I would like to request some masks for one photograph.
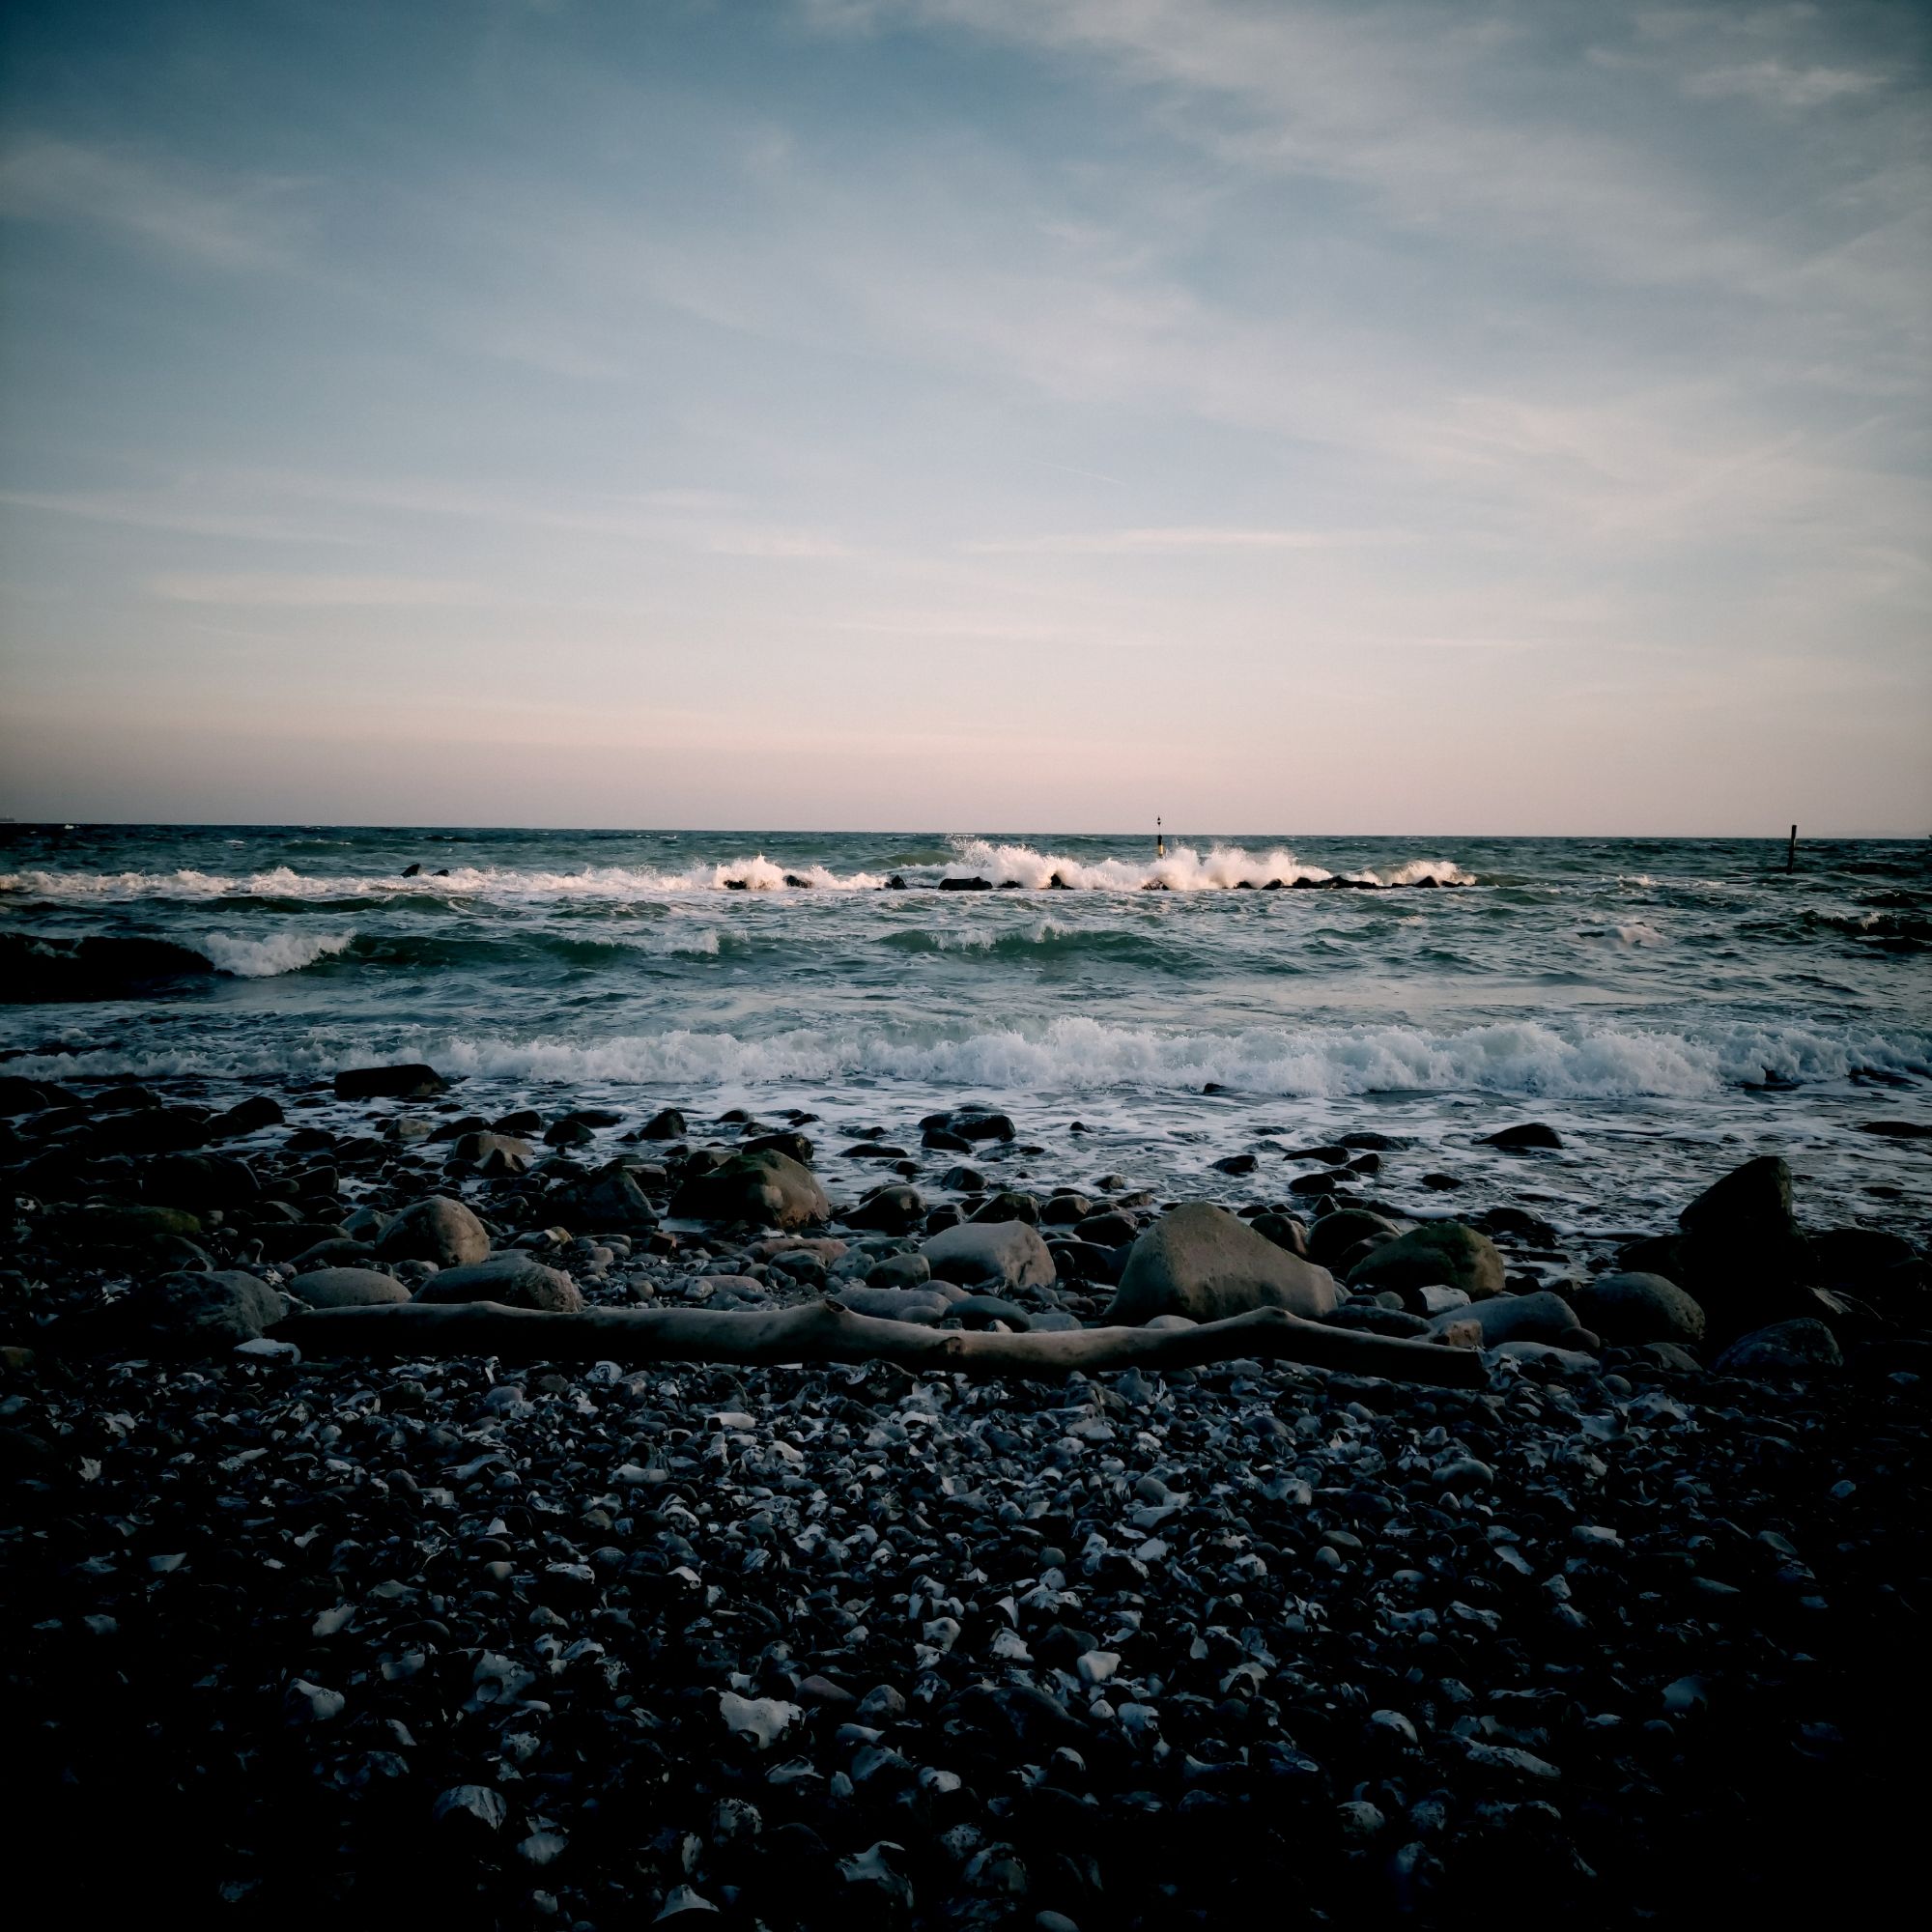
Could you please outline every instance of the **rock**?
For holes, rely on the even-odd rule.
[[[1663,1342],[1696,1344],[1704,1338],[1706,1323],[1704,1311],[1694,1298],[1662,1275],[1646,1272],[1620,1272],[1602,1275],[1575,1290],[1574,1298],[1579,1317],[1608,1342],[1630,1344]]]
[[[887,1289],[908,1289],[922,1287],[931,1279],[930,1264],[923,1253],[890,1255],[873,1265],[865,1277],[868,1286]]]
[[[382,1098],[416,1098],[432,1096],[447,1091],[448,1083],[427,1065],[418,1063],[343,1070],[334,1075],[334,1094],[340,1100],[353,1101]]]
[[[734,1734],[749,1737],[757,1750],[767,1750],[803,1713],[801,1707],[784,1700],[770,1698],[749,1699],[728,1690],[720,1693],[720,1713],[727,1729]]]
[[[60,1212],[50,1220],[49,1233],[66,1244],[118,1251],[146,1250],[170,1241],[197,1240],[204,1229],[197,1215],[171,1207],[101,1204]]]
[[[667,1107],[656,1113],[637,1130],[641,1139],[666,1140],[684,1138],[688,1130],[685,1117],[678,1109]]]
[[[1719,1355],[1715,1366],[1719,1373],[1770,1377],[1805,1375],[1840,1366],[1842,1358],[1835,1337],[1824,1321],[1807,1317],[1772,1324],[1742,1336]]]
[[[810,1166],[814,1150],[812,1140],[800,1130],[780,1130],[753,1137],[744,1142],[740,1151],[747,1153],[774,1151],[783,1153],[803,1166]]]
[[[979,1109],[962,1109],[932,1122],[970,1142],[994,1140],[1010,1143],[1016,1136],[1016,1128],[1011,1119],[1006,1114]]]
[[[583,1307],[582,1296],[568,1274],[542,1264],[520,1251],[495,1255],[479,1263],[442,1268],[422,1285],[413,1299],[429,1304],[490,1302],[511,1307],[571,1313]]]
[[[976,1223],[1014,1221],[1037,1227],[1039,1217],[1039,1205],[1035,1196],[1022,1191],[1003,1191],[993,1196],[975,1210],[969,1218]]]
[[[967,1295],[950,1304],[948,1313],[970,1328],[980,1328],[998,1321],[1015,1331],[1025,1331],[1031,1323],[1027,1312],[1002,1297],[984,1293]]]
[[[627,1163],[615,1158],[585,1178],[554,1191],[550,1199],[567,1221],[578,1227],[603,1233],[647,1234],[657,1227],[660,1219]]]
[[[1560,1342],[1578,1326],[1576,1311],[1560,1296],[1548,1291],[1522,1294],[1498,1294],[1441,1312],[1433,1318],[1429,1325],[1438,1333],[1451,1324],[1472,1322],[1480,1329],[1484,1348],[1492,1348],[1512,1341]]]
[[[456,1139],[452,1151],[452,1158],[484,1166],[493,1155],[502,1155],[518,1164],[512,1171],[521,1172],[531,1156],[531,1149],[526,1141],[489,1130],[469,1131]]]
[[[762,1152],[734,1154],[711,1171],[689,1173],[669,1204],[672,1215],[710,1221],[719,1224],[789,1229],[829,1220],[831,1206],[815,1175],[788,1156],[775,1150]]]
[[[1932,1122],[1878,1121],[1858,1123],[1859,1130],[1871,1135],[1894,1139],[1932,1139]]]
[[[923,1223],[927,1208],[917,1189],[909,1185],[888,1185],[873,1192],[844,1218],[853,1227],[893,1234],[907,1234]]]
[[[1008,1289],[1050,1286],[1057,1277],[1053,1257],[1037,1230],[1020,1220],[974,1221],[943,1230],[923,1242],[921,1250],[936,1278],[972,1287],[996,1284]]]
[[[1407,1299],[1425,1287],[1438,1285],[1460,1288],[1477,1300],[1501,1293],[1505,1285],[1505,1267],[1499,1251],[1486,1235],[1459,1221],[1429,1222],[1378,1246],[1351,1267],[1347,1278],[1350,1289],[1392,1290]]]
[[[1784,1313],[1797,1305],[1791,1291],[1802,1285],[1809,1271],[1807,1245],[1793,1210],[1791,1174],[1783,1158],[1761,1155],[1720,1179],[1681,1211],[1683,1285],[1702,1303],[1718,1327],[1732,1331],[1751,1325],[1751,1317]]]
[[[1185,1202],[1174,1208],[1134,1241],[1105,1321],[1142,1324],[1162,1314],[1178,1314],[1198,1321],[1214,1321],[1264,1307],[1278,1307],[1314,1320],[1331,1313],[1340,1296],[1329,1271],[1296,1257],[1257,1233],[1223,1208],[1205,1202]]]
[[[265,1095],[250,1095],[209,1122],[209,1134],[212,1139],[233,1138],[254,1132],[268,1126],[282,1124],[285,1120],[284,1111],[274,1099]]]
[[[1298,1217],[1270,1211],[1254,1216],[1249,1224],[1256,1233],[1292,1254],[1304,1259],[1310,1258],[1307,1229]]]
[[[445,1196],[429,1196],[399,1211],[384,1229],[375,1246],[379,1256],[387,1261],[412,1260],[433,1262],[442,1268],[481,1263],[490,1253],[490,1238],[478,1218],[465,1204]]]
[[[1482,1137],[1479,1144],[1509,1151],[1560,1150],[1564,1143],[1557,1130],[1544,1122],[1528,1122],[1505,1128]]]
[[[1395,1239],[1402,1232],[1399,1226],[1383,1216],[1364,1208],[1341,1207],[1313,1222],[1307,1237],[1308,1257],[1321,1265],[1333,1267],[1348,1249],[1364,1239],[1378,1243]]]
[[[151,1346],[170,1353],[199,1355],[218,1352],[258,1338],[287,1316],[289,1305],[283,1294],[256,1277],[239,1269],[168,1275],[134,1289],[124,1305],[128,1322]]]
[[[376,1306],[411,1300],[411,1291],[397,1279],[372,1269],[354,1267],[321,1267],[294,1277],[286,1291],[294,1299],[312,1309]]]
[[[1210,1164],[1215,1170],[1234,1176],[1245,1175],[1255,1172],[1259,1166],[1259,1157],[1251,1152],[1242,1152],[1221,1157]]]
[[[854,1313],[877,1319],[929,1324],[944,1319],[951,1313],[953,1304],[943,1294],[917,1287],[903,1289],[867,1285],[843,1285],[837,1290],[835,1298]]]
[[[1112,1248],[1131,1241],[1138,1233],[1138,1225],[1133,1216],[1122,1210],[1112,1209],[1092,1215],[1075,1224],[1073,1232],[1079,1240],[1103,1247]]]
[[[944,877],[938,883],[938,890],[945,892],[980,892],[992,890],[991,882],[978,875],[969,877]]]
[[[1857,1227],[1830,1230],[1809,1238],[1809,1254],[1816,1279],[1855,1290],[1867,1277],[1894,1267],[1912,1266],[1921,1259],[1911,1241],[1889,1231]]]

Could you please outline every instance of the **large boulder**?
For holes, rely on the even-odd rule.
[[[778,1150],[734,1154],[708,1171],[690,1169],[669,1204],[672,1215],[722,1224],[784,1229],[823,1223],[831,1217],[830,1202],[814,1174]]]
[[[397,1279],[373,1269],[350,1266],[328,1266],[295,1276],[288,1285],[287,1293],[306,1307],[318,1309],[377,1306],[411,1300],[411,1291]]]
[[[1134,1240],[1106,1318],[1107,1321],[1139,1325],[1162,1315],[1178,1315],[1199,1321],[1210,1321],[1271,1306],[1315,1320],[1327,1316],[1341,1299],[1332,1275],[1266,1238],[1225,1208],[1207,1202],[1185,1202],[1171,1209]]]
[[[411,1205],[396,1214],[384,1228],[376,1245],[378,1254],[385,1261],[414,1260],[432,1262],[444,1268],[479,1263],[490,1253],[490,1236],[474,1213],[465,1204],[444,1196],[431,1196]]]
[[[616,1158],[587,1177],[551,1195],[552,1204],[570,1223],[589,1231],[614,1233],[648,1233],[658,1226],[659,1217],[627,1163]]]
[[[996,1284],[1010,1289],[1050,1286],[1058,1273],[1052,1254],[1037,1230],[1020,1220],[963,1223],[941,1231],[923,1242],[921,1249],[935,1278],[973,1288]]]
[[[124,1305],[126,1318],[140,1344],[170,1353],[199,1355],[218,1352],[258,1338],[286,1316],[290,1308],[286,1296],[258,1278],[242,1270],[174,1273],[136,1287]]]
[[[1770,1155],[1754,1158],[1723,1177],[1681,1211],[1683,1285],[1704,1305],[1718,1329],[1734,1333],[1771,1317],[1794,1313],[1803,1303],[1798,1293],[1812,1270],[1807,1243],[1793,1209],[1791,1172],[1783,1158]]]
[[[1391,1290],[1403,1297],[1406,1306],[1425,1288],[1433,1286],[1459,1288],[1476,1299],[1502,1293],[1505,1285],[1505,1264],[1494,1243],[1482,1232],[1457,1221],[1429,1222],[1375,1248],[1349,1271],[1349,1286],[1371,1293]]]
[[[1605,1274],[1575,1289],[1576,1306],[1585,1324],[1609,1342],[1634,1345],[1662,1342],[1695,1345],[1703,1340],[1706,1328],[1705,1311],[1693,1297],[1666,1277],[1655,1273],[1627,1271]]]
[[[1720,1373],[1772,1378],[1807,1375],[1838,1367],[1842,1358],[1836,1339],[1824,1321],[1809,1317],[1771,1324],[1741,1337],[1719,1357],[1716,1366]]]
[[[574,1312],[584,1306],[582,1295],[570,1275],[545,1265],[522,1252],[504,1252],[473,1264],[444,1268],[425,1282],[413,1298],[427,1304],[489,1302],[511,1307],[554,1312]]]

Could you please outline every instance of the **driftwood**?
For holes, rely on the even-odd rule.
[[[912,1370],[1050,1378],[1075,1371],[1188,1368],[1244,1357],[1283,1360],[1395,1380],[1463,1387],[1483,1386],[1488,1370],[1475,1350],[1386,1337],[1323,1325],[1272,1307],[1181,1330],[1114,1326],[1035,1333],[945,1330],[856,1314],[828,1297],[816,1301],[774,1311],[596,1308],[568,1313],[523,1310],[492,1303],[441,1304],[408,1303],[302,1312],[280,1323],[273,1332],[315,1356],[395,1357],[492,1355],[549,1360],[696,1361],[755,1365],[888,1361]]]

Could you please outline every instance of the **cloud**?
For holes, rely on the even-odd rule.
[[[281,260],[281,235],[269,211],[295,184],[264,176],[241,183],[213,183],[171,160],[31,134],[13,141],[0,155],[0,214],[19,219],[87,223],[121,232],[166,253],[197,264],[234,270],[267,266]]]
[[[299,609],[384,608],[434,609],[473,607],[494,601],[488,589],[475,583],[409,577],[257,573],[166,573],[148,581],[148,593],[164,601],[225,606]]]
[[[1821,67],[1792,67],[1776,60],[1764,60],[1715,69],[1690,76],[1684,83],[1685,92],[1698,99],[1745,98],[1770,107],[1801,110],[1870,92],[1884,84],[1881,76],[1861,71]]]
[[[1168,554],[1210,552],[1320,551],[1397,541],[1396,533],[1376,531],[1192,526],[1124,528],[1082,533],[1068,533],[969,542],[964,548],[974,553],[1001,554],[1089,554],[1103,555]]]

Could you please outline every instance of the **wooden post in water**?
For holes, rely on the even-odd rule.
[[[1787,857],[1787,873],[1794,872],[1798,838],[1798,828],[1794,823],[1790,830]]]

